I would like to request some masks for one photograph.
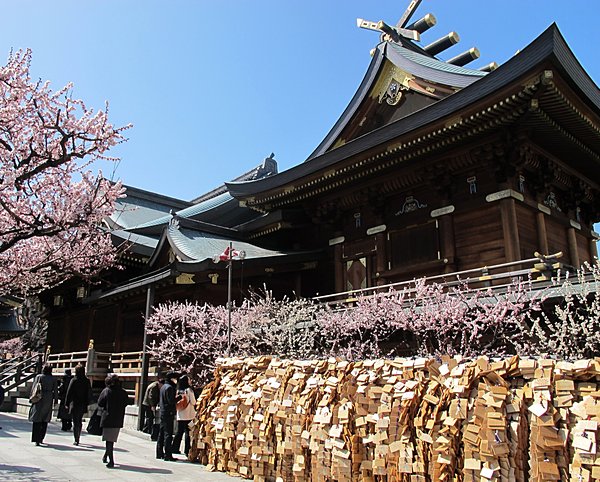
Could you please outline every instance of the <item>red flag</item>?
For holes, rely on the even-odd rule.
[[[222,261],[227,261],[233,258],[236,258],[240,256],[240,252],[232,248],[230,253],[230,247],[227,247],[224,252],[219,255],[219,260]]]

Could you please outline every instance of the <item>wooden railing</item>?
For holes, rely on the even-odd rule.
[[[53,374],[58,375],[63,374],[65,369],[69,369],[73,370],[79,364],[85,367],[87,376],[98,377],[104,376],[109,372],[131,377],[139,377],[142,373],[142,352],[107,353],[103,352],[97,352],[92,348],[86,351],[50,354],[46,357],[46,363],[52,367]],[[151,359],[150,361],[149,374],[155,376],[158,372],[158,364]]]
[[[517,261],[427,277],[425,279],[427,283],[436,283],[446,288],[459,286],[476,290],[493,288],[494,292],[499,293],[509,287],[515,279],[529,279],[533,282],[547,281],[559,269],[573,270],[573,268],[556,261],[562,256],[562,252],[549,255],[543,255],[535,253],[536,257]],[[314,297],[313,300],[324,303],[341,307],[350,306],[360,298],[368,297],[378,293],[383,293],[404,290],[410,295],[417,280],[413,279],[405,281],[376,286],[357,290],[352,290]]]
[[[79,364],[86,366],[88,358],[88,351],[81,351],[77,352],[48,354],[45,363],[51,366],[54,374],[62,374],[67,368],[72,370]]]
[[[11,363],[2,363],[2,371],[0,371],[0,386],[2,386],[7,393],[11,390],[28,381],[34,378],[40,371],[42,363],[42,354],[36,353],[28,357],[24,356],[11,359]]]
[[[45,362],[52,367],[53,375],[61,376],[67,368],[73,371],[78,364],[84,365],[86,374],[91,380],[103,380],[109,372],[118,374],[123,381],[123,386],[129,394],[139,401],[143,364],[142,351],[117,353],[96,352],[93,347],[93,341],[90,341],[90,348],[86,351],[63,353],[47,354]],[[150,357],[148,371],[148,377],[158,376],[159,371],[159,363]]]

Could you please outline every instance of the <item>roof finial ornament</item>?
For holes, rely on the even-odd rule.
[[[391,26],[382,21],[377,22],[373,22],[359,18],[357,20],[357,25],[358,27],[382,32],[382,40],[387,41],[400,42],[402,37],[411,40],[416,41],[420,41],[420,32],[416,29],[405,28],[411,17],[420,4],[422,0],[411,0],[410,4],[397,23],[394,27]]]

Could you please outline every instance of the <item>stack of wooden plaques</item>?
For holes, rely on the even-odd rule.
[[[203,463],[211,470],[225,471],[258,481],[293,482],[324,481],[373,482],[470,481],[600,481],[600,457],[597,452],[600,412],[600,358],[572,363],[545,359],[463,360],[459,358],[371,360],[348,362],[335,359],[296,361],[259,357],[248,359],[219,359],[213,382],[205,387],[198,401],[190,459]]]

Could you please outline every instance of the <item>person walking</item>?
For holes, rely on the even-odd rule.
[[[159,422],[159,416],[158,409],[160,394],[160,390],[165,381],[162,377],[159,379],[154,381],[147,387],[144,398],[142,403],[144,415],[144,423],[143,432],[151,435],[151,441],[157,441],[160,427]]]
[[[29,413],[29,419],[32,423],[32,436],[31,440],[38,446],[42,445],[47,429],[48,423],[51,419],[53,406],[54,402],[57,398],[57,381],[53,375],[51,366],[46,364],[43,368],[41,373],[36,376],[33,383],[30,399],[31,405]]]
[[[178,382],[177,393],[180,398],[176,405],[177,413],[177,432],[173,440],[173,448],[172,452],[175,454],[180,454],[180,447],[182,439],[185,435],[184,448],[184,455],[188,456],[190,449],[190,441],[189,424],[194,418],[196,414],[195,406],[196,400],[194,392],[189,383],[189,379],[187,375],[182,375]]]
[[[75,376],[70,382],[67,389],[65,397],[65,404],[72,418],[74,441],[74,445],[79,445],[82,428],[82,422],[83,416],[87,411],[92,398],[91,385],[89,380],[85,375],[85,368],[79,363],[75,368]]]
[[[117,441],[120,430],[123,426],[125,411],[126,406],[133,403],[127,393],[121,386],[121,382],[118,376],[114,373],[108,375],[105,380],[106,387],[101,393],[98,399],[98,406],[102,409],[100,426],[103,428],[102,439],[106,444],[105,452],[102,459],[103,463],[106,463],[106,467],[110,468],[114,467],[114,445]]]
[[[176,413],[176,403],[177,399],[175,387],[180,374],[174,372],[167,373],[165,382],[160,391],[159,403],[160,415],[160,427],[156,451],[156,458],[168,461],[176,461],[177,459],[173,458],[172,449],[173,432]]]
[[[70,431],[72,427],[72,417],[69,411],[65,402],[67,390],[71,380],[73,378],[71,369],[65,369],[63,376],[59,382],[58,389],[58,401],[59,399],[58,417],[61,421],[61,431]]]

